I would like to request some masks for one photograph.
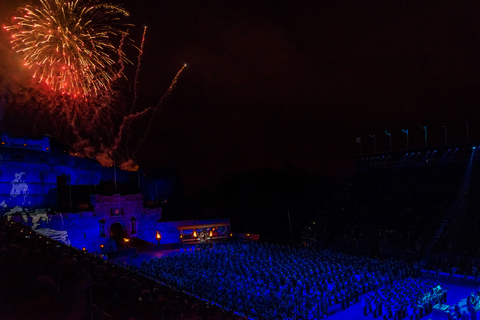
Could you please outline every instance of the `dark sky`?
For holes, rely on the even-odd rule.
[[[319,0],[311,1],[223,0],[209,1],[187,0],[130,0],[124,3],[136,27],[131,30],[131,35],[139,45],[144,25],[148,27],[139,81],[138,110],[156,104],[183,63],[188,64],[171,95],[164,105],[164,112],[156,114],[146,143],[139,154],[141,163],[176,164],[188,189],[193,190],[216,184],[231,172],[253,170],[263,167],[279,168],[290,165],[321,173],[337,174],[349,168],[358,152],[355,137],[361,137],[363,151],[373,151],[373,143],[367,134],[376,134],[377,152],[389,149],[385,129],[392,131],[392,149],[405,149],[405,136],[400,129],[410,128],[410,146],[423,146],[423,131],[419,125],[427,125],[429,145],[444,144],[443,124],[447,124],[450,142],[460,142],[466,139],[465,120],[469,122],[471,138],[480,138],[480,83],[479,79],[480,43],[480,3],[472,1],[425,1],[411,0],[367,1]]]

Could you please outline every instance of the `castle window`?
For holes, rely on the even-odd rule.
[[[100,219],[102,220],[99,220],[100,233],[100,237],[104,238],[106,237],[105,226],[105,219]]]
[[[136,223],[136,219],[137,218],[133,217],[129,220],[131,220],[131,234],[135,234],[137,233],[136,226],[137,226]]]
[[[111,216],[117,216],[125,214],[123,212],[123,208],[111,208]]]

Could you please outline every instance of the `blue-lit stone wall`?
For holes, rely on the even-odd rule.
[[[53,155],[49,153],[30,151],[16,151],[0,149],[0,202],[3,207],[13,207],[17,206],[34,208],[51,207],[56,206],[57,200],[57,177],[63,175],[67,176],[67,181],[72,185],[87,185],[98,184],[102,178],[102,168],[99,164],[89,163],[92,160],[71,157],[67,155]]]
[[[34,212],[14,215],[8,215],[9,218],[27,225],[37,232],[77,248],[85,248],[90,252],[99,252],[114,251],[120,249],[117,244],[113,243],[109,237],[101,237],[100,223],[99,222],[102,216],[97,215],[93,212],[89,212],[62,214],[49,214],[41,209]],[[161,244],[165,244],[180,243],[180,232],[177,227],[223,223],[230,223],[230,219],[213,219],[159,222],[160,214],[147,214],[137,215],[137,233],[131,236],[156,244],[157,242],[155,236],[157,230],[162,234]],[[104,245],[104,250],[99,246]]]
[[[167,199],[173,194],[174,182],[172,178],[165,178],[161,180],[159,179],[145,179],[140,172],[140,186],[143,194],[146,201],[153,201],[158,200],[159,203]]]
[[[173,195],[174,180],[171,176],[158,178],[146,177],[141,170],[136,172],[125,171],[108,167],[104,167],[97,161],[93,159],[74,157],[61,147],[52,143],[49,137],[37,139],[12,138],[2,134],[0,148],[0,217],[5,216],[23,223],[31,227],[38,232],[79,248],[85,248],[90,251],[101,252],[100,245],[105,246],[106,250],[119,249],[111,247],[109,237],[100,237],[100,218],[95,212],[67,213],[54,213],[58,208],[58,183],[60,176],[66,186],[96,186],[102,182],[115,180],[119,183],[137,182],[140,188],[143,199],[148,205],[157,204]],[[137,208],[133,214],[136,219],[136,233],[130,235],[156,244],[155,234],[159,227],[163,235],[162,243],[174,243],[179,242],[179,232],[176,227],[183,224],[173,223],[162,225],[157,224],[162,214],[159,208]],[[107,218],[106,226],[107,230],[113,222]],[[131,232],[131,226],[125,225],[125,231]],[[129,224],[130,215],[122,224]]]
[[[102,217],[96,216],[91,212],[85,212],[81,214],[69,214],[63,218],[63,225],[58,224],[61,222],[57,219],[55,225],[50,225],[49,228],[68,232],[68,239],[71,245],[78,248],[82,248],[84,247],[91,252],[100,252],[104,251],[99,247],[102,243],[105,247],[105,251],[114,251],[119,249],[115,243],[112,243],[109,237],[102,238],[100,235],[100,224],[99,222]],[[155,227],[154,227],[160,216],[159,214],[147,214],[136,215],[137,233],[133,235],[130,235],[130,239],[135,237],[152,243],[156,243],[155,238]],[[124,226],[124,229],[131,231],[126,225],[127,221]],[[106,232],[109,232],[108,227]]]
[[[146,178],[141,172],[131,172],[102,166],[99,162],[93,159],[75,157],[67,154],[65,150],[50,146],[49,137],[41,139],[28,139],[10,138],[3,134],[0,149],[0,216],[16,207],[29,208],[54,208],[57,204],[57,180],[59,176],[65,176],[66,184],[71,186],[84,185],[98,185],[102,181],[111,181],[115,178],[118,183],[137,182],[140,186],[145,201],[153,201],[157,198],[168,198],[173,192],[173,183],[172,179],[154,178]]]
[[[100,221],[102,217],[97,215],[93,212],[89,212],[62,214],[48,214],[39,210],[38,211],[21,215],[8,215],[9,218],[26,225],[30,227],[37,232],[69,245],[79,248],[85,248],[90,252],[97,252],[114,251],[119,249],[118,244],[114,244],[109,237],[101,237],[101,232]],[[135,237],[155,243],[155,224],[158,220],[160,216],[157,214],[136,215],[137,223],[137,233],[129,238]],[[105,249],[101,249],[100,245],[103,245]],[[153,240],[151,234],[153,231]],[[106,230],[107,234],[110,231]]]
[[[45,228],[54,230],[66,232],[68,241],[69,244],[77,248],[81,248],[85,247],[89,252],[101,252],[100,244],[106,244],[106,239],[101,237],[100,238],[99,219],[91,212],[82,212],[84,213],[66,214],[62,215],[63,219],[55,219],[52,224],[45,225]],[[37,232],[43,233],[46,231],[41,228],[37,228]]]
[[[159,217],[155,215],[145,215],[141,217],[141,226],[139,222],[139,227],[137,230],[137,237],[146,241],[153,243],[157,243],[155,236],[156,234],[157,226],[159,219]]]
[[[117,244],[113,243],[109,237],[101,237],[100,226],[99,222],[102,217],[97,216],[92,212],[84,212],[80,214],[79,213],[64,215],[61,225],[59,219],[54,220],[57,223],[46,226],[48,228],[67,232],[69,244],[80,249],[84,247],[90,252],[95,252],[114,251],[120,249]],[[133,235],[130,235],[130,238],[136,237],[145,240],[144,235],[148,235],[150,227],[156,221],[159,219],[159,215],[147,215],[137,215],[137,233]],[[40,228],[36,231],[41,233],[44,232]],[[104,245],[105,249],[101,249],[99,245]],[[110,232],[107,228],[106,233]],[[127,229],[125,224],[124,227]]]

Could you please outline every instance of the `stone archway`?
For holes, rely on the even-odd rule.
[[[116,221],[110,225],[110,238],[114,240],[121,240],[127,236],[127,231],[123,222],[121,221]]]

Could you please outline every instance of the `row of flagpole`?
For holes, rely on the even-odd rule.
[[[426,125],[424,126],[420,126],[424,131],[424,135],[425,147],[428,147],[428,142],[427,127]],[[406,141],[407,151],[409,148],[409,129],[402,129],[402,132],[406,134]],[[386,130],[385,129],[385,133],[389,138],[389,151],[391,152],[392,150],[391,133]],[[373,139],[374,147],[374,153],[376,153],[376,135],[374,134],[368,134],[369,137]],[[447,145],[448,144],[447,127],[446,125],[443,125],[445,138],[445,145]],[[362,153],[361,146],[361,137],[357,137],[355,142],[359,144],[359,151],[360,155]],[[469,139],[469,134],[468,123],[469,122],[465,121],[467,133],[467,142]]]

